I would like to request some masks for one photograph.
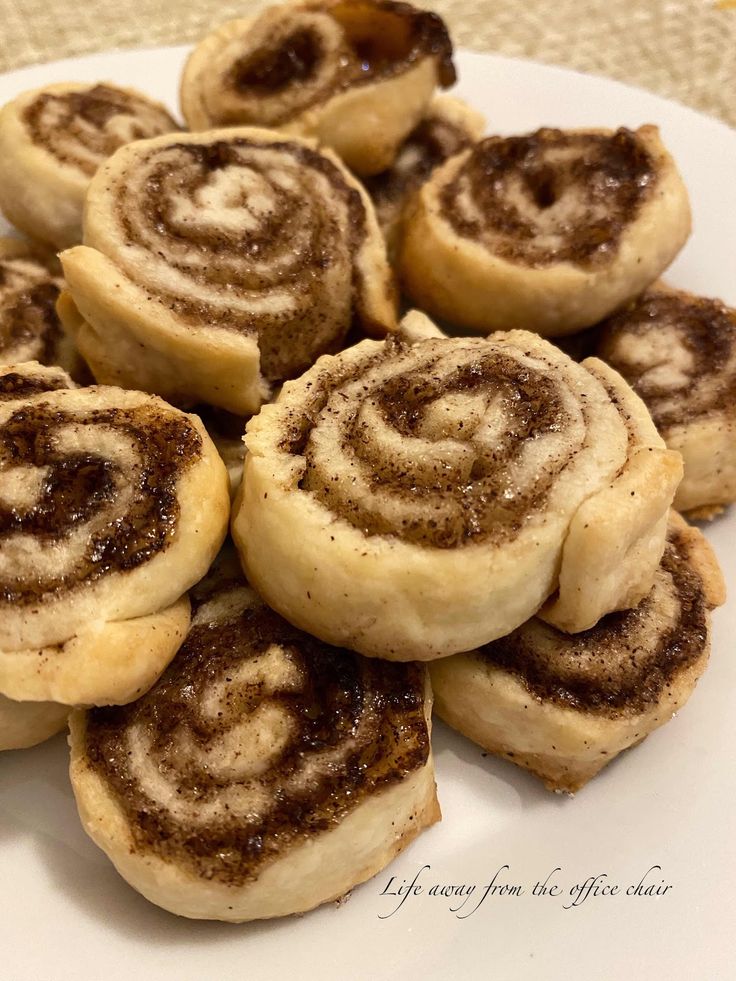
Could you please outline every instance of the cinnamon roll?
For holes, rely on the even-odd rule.
[[[680,452],[684,460],[684,477],[675,497],[675,507],[696,517],[711,517],[736,498],[736,311],[719,302],[659,285],[603,324],[597,340],[597,354],[624,376],[647,406],[658,429],[669,447]]]
[[[437,85],[447,87],[455,81],[451,42],[443,21],[435,14],[392,0],[314,0],[310,2],[282,4],[268,9],[258,17],[229,21],[203,39],[191,54],[184,70],[180,92],[182,112],[192,131],[230,125],[259,125],[314,138],[335,151],[356,174],[371,175],[390,167],[402,142],[420,121]]]
[[[131,141],[176,130],[178,126],[163,106],[136,91],[107,84],[57,83],[24,93],[4,106],[0,112],[0,209],[12,224],[32,238],[62,248],[81,242],[83,202],[90,180],[102,162],[119,147]]]
[[[199,134],[177,134],[131,144],[119,150],[96,174],[86,199],[84,245],[62,253],[61,258],[71,297],[63,296],[58,311],[99,381],[152,391],[180,403],[206,402],[242,416],[256,411],[271,386],[310,367],[321,353],[339,349],[353,320],[367,331],[382,332],[395,328],[394,288],[381,235],[367,194],[334,156],[317,152],[309,143],[254,129],[233,129]]]
[[[430,672],[439,716],[488,751],[502,756],[540,777],[549,789],[574,793],[622,751],[640,742],[652,731],[670,720],[688,699],[707,664],[710,645],[710,612],[725,601],[725,586],[715,557],[702,534],[672,511],[665,550],[652,589],[636,608],[607,616],[592,629],[575,636],[565,635],[535,618],[503,638],[476,650],[432,663]]]
[[[649,589],[664,546],[666,514],[682,472],[679,454],[666,450],[643,405],[618,375],[594,358],[579,366],[538,336],[525,332],[500,333],[487,338],[430,338],[414,331],[415,343],[400,337],[383,342],[365,341],[335,356],[323,358],[299,380],[285,384],[276,403],[266,406],[247,425],[244,479],[234,506],[232,529],[249,580],[269,604],[291,622],[326,641],[370,655],[400,660],[427,660],[468,649],[504,635],[529,618],[549,598],[544,614],[570,631],[586,629],[611,610],[634,605]]]
[[[153,683],[179,647],[189,623],[188,589],[206,572],[225,535],[230,503],[225,469],[201,422],[152,396],[105,387],[75,388],[60,370],[31,364],[0,368],[0,694],[15,701],[56,702],[66,705],[121,703],[135,698]]]
[[[262,604],[239,576],[222,576],[221,569],[195,593],[193,625],[177,657],[150,692],[132,705],[74,713],[71,723],[72,781],[84,828],[115,864],[120,874],[149,900],[179,915],[240,922],[301,912],[337,898],[384,867],[424,828],[439,820],[430,743],[431,698],[424,666],[390,664],[331,648],[294,628]]]
[[[50,702],[15,702],[0,695],[0,751],[29,748],[42,742],[66,728],[69,712],[69,707]]]
[[[408,296],[428,312],[468,330],[485,334],[494,329],[524,328],[548,336],[564,335],[594,324],[649,286],[678,253],[690,232],[690,209],[685,186],[654,125],[631,131],[563,131],[546,128],[522,137],[490,137],[439,167],[416,196],[406,218],[399,267]]]
[[[77,377],[82,377],[85,367],[72,341],[64,333],[54,307],[63,281],[52,261],[21,240],[0,237],[0,364],[7,364],[36,361],[46,364],[57,364]]]
[[[395,255],[398,245],[402,216],[411,197],[437,167],[450,157],[462,151],[481,138],[485,125],[484,117],[461,100],[447,95],[439,95],[434,98],[426,115],[403,142],[391,168],[363,180],[374,204],[379,224],[384,234],[390,255]]]

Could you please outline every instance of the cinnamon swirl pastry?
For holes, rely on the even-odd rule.
[[[84,370],[84,365],[72,341],[64,333],[54,307],[63,281],[51,261],[20,240],[0,237],[0,364],[7,364],[36,361],[46,364],[56,364],[80,378]]]
[[[660,286],[645,293],[630,306],[604,323],[598,337],[597,354],[623,375],[646,404],[667,445],[683,454],[685,475],[675,497],[675,506],[693,517],[711,517],[736,498],[736,311],[717,301]]]
[[[636,608],[607,616],[592,629],[575,636],[565,635],[535,618],[503,638],[476,650],[432,663],[431,676],[439,717],[487,750],[500,755],[538,775],[549,789],[574,793],[620,753],[668,721],[688,699],[707,664],[710,645],[710,612],[725,601],[725,588],[719,566],[704,536],[672,511],[665,551],[651,591]]]
[[[395,328],[394,290],[383,241],[367,194],[334,156],[317,152],[310,144],[252,128],[166,136],[122,147],[97,173],[86,199],[84,245],[62,253],[62,263],[73,302],[63,296],[58,311],[99,381],[153,391],[177,402],[205,402],[244,416],[257,410],[272,384],[309,368],[321,353],[339,349],[353,320],[365,330],[383,332]]]
[[[521,327],[550,337],[574,332],[597,322],[649,286],[678,253],[690,232],[690,211],[686,188],[655,127],[650,125],[633,131],[566,131],[542,129],[531,135],[510,138],[490,137],[441,166],[421,188],[406,219],[399,264],[405,288],[412,300],[432,314],[476,333]]]
[[[81,242],[84,197],[90,180],[102,162],[124,143],[178,129],[177,125],[163,106],[136,91],[106,84],[58,83],[24,93],[0,109],[0,209],[12,224],[31,237],[61,248]]]
[[[664,546],[666,514],[682,472],[680,455],[666,450],[643,405],[618,375],[595,358],[578,365],[545,340],[526,332],[499,333],[488,338],[425,338],[414,330],[415,340],[365,341],[333,357],[325,357],[299,380],[287,383],[277,399],[247,425],[244,481],[235,503],[232,528],[249,579],[268,603],[291,622],[325,640],[369,655],[401,660],[427,660],[468,649],[507,633],[526,620],[555,592],[544,614],[570,631],[586,629],[608,611],[633,605],[648,592]]]
[[[73,714],[71,778],[84,828],[114,863],[122,876],[152,902],[182,916],[237,921],[274,917],[305,911],[338,897],[380,870],[427,826],[439,820],[430,743],[431,698],[424,666],[389,664],[332,648],[297,630],[261,604],[240,577],[219,575],[206,582],[194,595],[195,610],[192,627],[178,655],[151,692],[129,706]]]
[[[0,751],[29,748],[42,742],[59,732],[66,727],[70,708],[51,702],[15,702],[0,695]]]
[[[401,143],[421,119],[437,85],[447,87],[455,81],[451,42],[443,21],[437,15],[394,0],[315,0],[311,2],[282,4],[267,10],[257,18],[230,20],[200,42],[186,64],[180,90],[182,112],[191,130],[243,124],[272,127],[293,134],[313,137],[336,152],[355,173],[370,176],[391,166]]]
[[[75,388],[61,370],[32,364],[0,368],[0,694],[16,701],[57,702],[67,705],[119,703],[134,699],[151,685],[176,652],[189,624],[188,588],[206,572],[225,535],[230,503],[225,469],[201,423],[152,396],[105,387]]]
[[[481,138],[485,125],[484,117],[461,100],[447,95],[439,95],[434,98],[427,113],[402,144],[391,167],[379,174],[363,179],[374,205],[379,224],[384,234],[390,255],[395,255],[399,239],[402,216],[411,197],[437,167],[450,157],[460,152]]]

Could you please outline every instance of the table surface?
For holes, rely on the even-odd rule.
[[[423,4],[444,16],[458,45],[562,65],[640,85],[736,125],[736,0],[433,0],[424,0]],[[109,0],[0,0],[0,73],[25,65],[106,49],[151,46],[196,41],[219,23],[237,16],[246,16],[272,4],[274,0],[135,0],[131,3]]]

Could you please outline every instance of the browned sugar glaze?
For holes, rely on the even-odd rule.
[[[593,629],[569,636],[535,618],[507,636],[480,649],[480,656],[488,662],[518,676],[533,697],[577,710],[611,717],[640,714],[657,702],[665,689],[703,654],[708,642],[707,606],[702,578],[690,563],[686,539],[671,528],[654,590],[635,609],[606,615]],[[663,619],[656,600],[658,587],[675,595],[679,610],[673,622]]]
[[[153,153],[142,165],[148,167],[147,194],[142,204],[136,188],[121,184],[118,215],[127,243],[138,244],[157,257],[163,252],[169,264],[202,288],[202,299],[163,292],[158,281],[150,286],[154,293],[191,327],[206,325],[258,336],[263,377],[274,382],[293,377],[310,367],[319,355],[339,350],[354,316],[361,316],[357,296],[360,274],[353,262],[347,308],[335,309],[336,300],[327,281],[327,274],[337,262],[352,262],[366,235],[366,212],[359,192],[347,183],[338,167],[325,157],[303,145],[286,141],[262,145],[240,137],[208,144],[177,144]],[[210,224],[202,228],[176,220],[176,208],[181,199],[194,200],[199,189],[220,169],[243,167],[260,175],[273,193],[274,205],[255,229],[224,227],[214,234]],[[295,296],[295,307],[281,311],[242,310],[228,304],[212,305],[207,301],[207,291],[239,299],[277,289],[288,290]],[[302,171],[292,170],[296,185],[288,188],[272,183],[269,174],[274,152],[293,162]],[[329,182],[331,200],[321,199],[315,187],[319,177]],[[343,232],[336,219],[337,210],[346,217]],[[201,255],[212,255],[213,261],[201,266]],[[141,282],[145,286],[145,268],[140,269]],[[288,264],[283,261],[284,253],[292,256]],[[172,166],[172,153],[180,157]]]
[[[444,215],[459,235],[487,243],[494,253],[505,259],[539,267],[566,260],[591,269],[608,262],[627,226],[636,216],[643,202],[650,196],[657,179],[655,164],[636,133],[622,127],[612,135],[571,133],[544,128],[528,136],[506,138],[488,137],[477,145],[453,180],[442,189],[441,198]],[[584,204],[573,210],[574,217],[561,212],[553,231],[559,238],[556,246],[540,242],[540,226],[534,216],[543,214],[572,190]],[[483,216],[480,220],[459,212],[457,197],[468,193]],[[511,185],[520,188],[525,207],[520,208],[508,191]]]
[[[370,795],[401,781],[428,761],[429,739],[424,713],[424,671],[421,666],[368,659],[349,651],[333,648],[297,630],[263,606],[226,619],[193,626],[176,658],[153,689],[139,701],[120,708],[95,709],[89,712],[85,748],[90,765],[104,780],[127,816],[135,848],[181,865],[200,877],[236,887],[256,878],[263,867],[297,845],[336,826]],[[249,820],[222,806],[217,819],[205,825],[186,823],[173,816],[164,802],[150,798],[131,769],[124,734],[133,727],[143,727],[158,767],[181,801],[196,809],[217,800],[236,778],[216,776],[196,759],[182,760],[175,748],[181,739],[189,737],[204,751],[265,701],[278,705],[294,725],[288,742],[264,772],[253,778],[266,792],[267,810]],[[228,686],[215,721],[200,710],[213,684],[230,680],[240,664],[261,657],[273,644],[281,645],[303,678],[297,687],[263,694],[263,682]],[[339,765],[317,766],[315,778],[298,787],[288,781],[321,755],[346,744]],[[358,726],[367,715],[367,730]]]
[[[35,341],[36,346],[35,359],[44,364],[51,364],[55,360],[58,342],[62,335],[62,327],[54,309],[60,290],[52,273],[41,261],[29,256],[13,259],[0,259],[0,362],[4,352]],[[26,275],[20,269],[32,265],[35,275]]]
[[[58,374],[34,375],[15,370],[0,372],[0,403],[11,401],[16,401],[36,395],[69,387],[67,379],[60,370]]]
[[[572,444],[567,453],[554,455],[535,474],[520,475],[520,457],[525,443],[565,429],[569,418],[558,391],[559,380],[552,369],[542,363],[530,367],[481,339],[457,339],[429,341],[414,345],[390,337],[379,354],[356,367],[325,369],[310,389],[309,398],[293,410],[283,448],[305,457],[306,469],[300,484],[335,514],[368,535],[388,534],[409,542],[441,548],[512,539],[521,530],[530,512],[542,508],[551,488],[578,448]],[[381,449],[381,433],[373,432],[361,421],[361,404],[375,404],[386,431],[407,439],[418,435],[427,411],[438,401],[448,396],[480,393],[500,399],[500,408],[508,420],[503,438],[491,448],[473,443],[474,426],[470,421],[453,436],[477,451],[469,478],[461,481],[438,460],[416,459],[409,467]],[[344,390],[358,379],[363,382],[359,396],[353,399],[340,450],[354,462],[357,471],[367,473],[376,499],[414,501],[418,505],[413,517],[398,525],[375,510],[369,511],[351,496],[351,484],[335,479],[329,458],[315,455],[311,434],[325,418],[352,398]],[[470,362],[448,369],[448,355],[471,348],[477,351]],[[390,379],[373,383],[374,370],[389,362],[399,366]]]
[[[279,32],[270,44],[237,60],[228,75],[227,85],[244,95],[252,96],[280,94],[292,87],[307,85],[319,78],[327,52],[316,24],[299,24],[298,17],[300,10],[321,12],[337,21],[344,33],[344,47],[335,66],[331,66],[324,85],[317,86],[309,102],[299,101],[299,113],[339,92],[362,84],[373,83],[402,74],[420,59],[429,56],[437,60],[439,81],[444,88],[452,85],[456,78],[452,57],[452,43],[443,21],[435,14],[417,9],[409,4],[384,0],[349,0],[334,5],[314,4],[294,5],[293,14],[297,19],[293,30],[285,34]],[[286,122],[294,113],[286,106],[282,117],[271,121],[273,125]]]
[[[25,110],[24,119],[27,130],[33,142],[53,155],[60,163],[73,166],[89,177],[93,176],[100,163],[126,142],[146,138],[178,129],[176,123],[165,111],[149,101],[108,85],[98,84],[80,91],[62,93],[42,92]],[[130,117],[125,140],[109,125],[116,116]]]
[[[44,470],[37,496],[29,506],[8,506],[0,502],[0,547],[18,537],[29,535],[50,547],[63,547],[64,539],[88,522],[94,525],[82,556],[58,576],[10,579],[0,584],[0,616],[4,605],[30,604],[82,582],[92,583],[107,573],[134,569],[165,549],[176,532],[179,513],[177,485],[182,473],[201,454],[201,437],[186,417],[165,413],[151,406],[80,411],[64,409],[63,391],[51,405],[42,400],[19,406],[0,425],[0,470],[11,466]],[[66,452],[57,446],[59,433],[72,426],[111,428],[122,434],[133,445],[133,459],[117,461],[92,452]],[[115,504],[124,486],[132,493],[123,512]],[[12,385],[12,377],[5,375],[0,384]]]
[[[426,181],[432,171],[451,156],[470,146],[472,141],[467,131],[439,115],[430,115],[421,121],[402,146],[394,164],[390,169],[363,181],[374,202],[379,220],[383,222],[389,220],[396,208],[402,205],[408,196]]]
[[[717,300],[696,297],[688,293],[653,289],[645,293],[627,308],[602,323],[596,331],[597,347],[596,354],[620,372],[646,404],[658,429],[665,431],[678,424],[684,424],[723,408],[736,405],[736,313]],[[667,362],[676,343],[682,344],[692,359],[692,365],[679,389],[662,384],[647,374],[651,369]],[[634,358],[627,357],[625,343],[630,338],[662,338],[654,362],[649,364],[638,363]]]

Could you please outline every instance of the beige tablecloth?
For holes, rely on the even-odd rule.
[[[736,126],[736,0],[433,0],[423,3],[446,18],[457,45],[555,63],[635,83],[715,115]],[[178,43],[196,40],[223,20],[255,12],[275,0],[18,0],[0,0],[0,72],[32,63],[105,49]]]

